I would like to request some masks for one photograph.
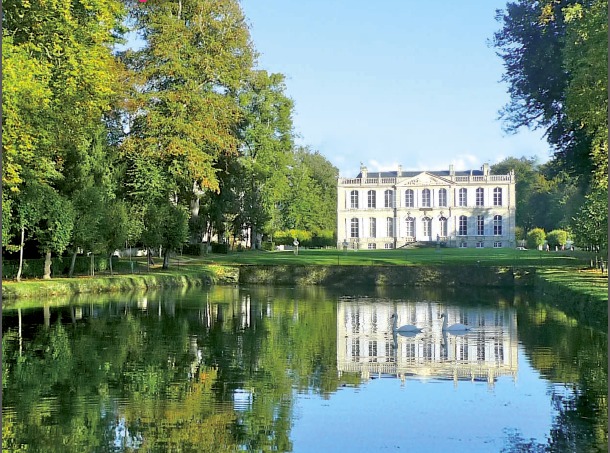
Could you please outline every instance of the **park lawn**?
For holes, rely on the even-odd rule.
[[[265,265],[287,264],[306,265],[422,265],[473,265],[496,266],[531,266],[550,267],[565,266],[570,268],[589,265],[589,257],[586,253],[577,251],[545,252],[534,250],[521,250],[505,248],[492,249],[426,248],[409,248],[390,250],[358,250],[338,251],[334,249],[300,249],[298,255],[291,251],[255,251],[233,252],[226,254],[212,254],[200,257],[183,257],[186,261],[207,264],[214,263],[236,265],[244,264]]]
[[[602,276],[600,272],[589,270],[591,255],[584,252],[575,251],[553,252],[542,252],[534,250],[498,249],[457,249],[413,248],[415,249],[339,251],[330,249],[300,249],[298,256],[291,251],[275,251],[271,252],[257,251],[231,252],[227,254],[213,254],[198,257],[177,255],[173,258],[169,270],[163,270],[159,264],[140,274],[103,275],[99,274],[94,277],[56,278],[50,280],[32,279],[19,282],[3,281],[4,291],[11,297],[40,297],[71,293],[125,291],[152,287],[201,284],[203,280],[219,283],[237,283],[237,265],[364,265],[394,265],[405,266],[432,265],[455,266],[468,265],[510,267],[535,267],[539,276],[549,282],[564,285],[572,290],[603,300],[607,300],[607,275]],[[146,266],[142,262],[140,268]]]
[[[549,268],[537,270],[537,275],[548,282],[572,292],[582,294],[600,302],[608,302],[608,275],[600,273],[598,270],[583,269]]]

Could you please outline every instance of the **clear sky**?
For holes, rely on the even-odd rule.
[[[403,0],[368,1],[360,0],[240,0],[249,24],[253,42],[259,54],[259,69],[286,74],[287,95],[295,102],[294,123],[299,143],[319,151],[339,168],[341,176],[354,177],[362,161],[370,171],[395,170],[399,164],[406,170],[446,170],[451,163],[458,170],[478,169],[486,162],[493,164],[507,157],[537,157],[540,163],[547,162],[551,153],[541,131],[522,130],[514,136],[504,133],[497,112],[508,102],[507,85],[500,82],[503,72],[502,60],[489,43],[501,24],[495,20],[495,10],[504,8],[507,2],[501,0],[427,1]]]

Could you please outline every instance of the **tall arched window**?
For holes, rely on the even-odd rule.
[[[494,215],[493,223],[494,235],[502,235],[502,216],[498,215]]]
[[[376,237],[376,218],[370,218],[369,225],[369,237],[374,238]]]
[[[440,220],[440,236],[445,237],[447,236],[447,231],[448,227],[447,218],[443,217],[442,217],[438,220]]]
[[[477,235],[481,236],[484,235],[484,216],[480,215],[478,215],[477,218]]]
[[[458,192],[458,206],[467,206],[467,189],[465,188],[460,188]]]
[[[446,207],[447,205],[447,190],[443,188],[444,189],[440,189],[438,193],[439,199],[439,206],[442,207]]]
[[[494,188],[493,193],[493,200],[494,206],[502,206],[502,188],[496,187],[498,188]]]
[[[424,217],[422,220],[423,226],[423,233],[424,237],[431,237],[432,233],[432,219],[428,217]]]
[[[387,236],[389,237],[393,237],[394,235],[394,218],[392,217],[388,217],[387,220]]]
[[[414,207],[414,191],[411,189],[407,189],[405,192],[405,207]]]
[[[389,189],[384,192],[384,207],[386,208],[390,208],[394,207],[394,191]]]
[[[358,195],[358,191],[356,190],[352,190],[350,194],[350,207],[354,209],[357,209],[359,204]]]
[[[431,205],[431,198],[430,189],[423,189],[422,192],[422,207],[430,207]]]
[[[484,206],[484,189],[482,188],[477,188],[476,191],[476,206]]]
[[[415,219],[411,217],[407,217],[406,220],[405,236],[410,237],[415,237]]]
[[[357,218],[352,218],[351,220],[350,237],[353,238],[358,238],[359,236],[359,222]]]
[[[467,231],[467,217],[465,216],[461,216],[459,217],[458,230],[458,235],[464,236],[468,234]]]
[[[367,194],[368,198],[368,208],[376,208],[376,191],[374,190],[369,190]]]

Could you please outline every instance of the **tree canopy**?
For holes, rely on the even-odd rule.
[[[293,101],[286,95],[285,77],[259,68],[244,15],[237,0],[188,0],[125,4],[118,0],[102,0],[92,4],[76,0],[42,4],[13,0],[3,3],[3,208],[3,252],[35,253],[33,242],[50,262],[50,253],[72,253],[71,275],[77,253],[111,254],[126,244],[165,249],[164,265],[168,265],[168,256],[189,242],[234,240],[255,248],[263,238],[296,223],[302,228],[333,229],[334,198],[319,194],[329,188],[316,176],[319,167],[332,166],[321,154],[304,164],[303,153],[294,146]],[[116,45],[124,41],[128,31],[136,31],[144,44],[138,48],[119,51]],[[292,220],[285,219],[291,205]]]

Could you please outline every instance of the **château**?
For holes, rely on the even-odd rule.
[[[515,247],[515,178],[514,171],[504,175],[492,175],[488,164],[484,164],[480,170],[456,171],[451,164],[448,171],[405,171],[399,166],[397,171],[377,172],[368,172],[366,167],[361,166],[360,173],[354,178],[339,178],[337,203],[338,223],[337,240],[339,248],[364,249],[393,249],[415,243],[470,248]]]

